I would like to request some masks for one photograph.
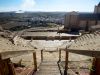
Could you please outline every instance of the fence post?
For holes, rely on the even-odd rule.
[[[90,72],[90,75],[100,75],[100,58],[93,58],[92,68]]]
[[[43,50],[41,50],[41,63],[43,60]]]
[[[37,63],[36,52],[33,52],[33,57],[34,67],[34,71],[37,71]]]
[[[68,51],[66,49],[65,54],[65,64],[64,75],[67,75],[68,65]]]
[[[61,50],[59,50],[59,63],[61,60]]]
[[[5,60],[0,59],[0,75],[17,75],[15,74],[14,65],[9,64],[11,63],[10,58],[7,59],[3,59]]]
[[[11,61],[9,64],[9,69],[11,74],[9,75],[16,75],[14,67],[14,65]]]

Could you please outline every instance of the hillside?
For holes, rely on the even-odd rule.
[[[17,29],[17,31],[19,27],[20,28],[22,29],[19,29],[19,30],[24,29],[31,27],[43,26],[44,27],[48,25],[48,23],[54,23],[60,25],[64,24],[64,18],[65,12],[28,12],[22,13],[8,12],[4,12],[0,13],[0,24],[4,29],[8,29],[12,30]]]

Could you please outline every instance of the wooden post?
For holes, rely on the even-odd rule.
[[[59,63],[61,60],[61,50],[59,50]]]
[[[93,59],[92,68],[90,74],[91,75],[100,75],[100,58],[95,58]]]
[[[9,64],[10,75],[16,75],[14,67],[14,65],[11,61]]]
[[[0,55],[0,60],[2,60],[1,53]]]
[[[67,75],[68,65],[68,51],[65,51],[65,66],[64,75]]]
[[[43,60],[43,50],[41,50],[41,63]]]
[[[34,66],[34,71],[37,71],[37,63],[36,52],[33,52],[33,56]]]
[[[13,64],[12,67],[10,64],[11,62],[9,57],[8,59],[0,60],[0,75],[16,75],[15,72]]]

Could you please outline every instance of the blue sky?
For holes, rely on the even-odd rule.
[[[20,10],[27,11],[52,11],[50,12],[55,11],[65,11],[66,12],[73,11],[88,12],[92,12],[94,10],[94,6],[98,4],[100,1],[100,0],[0,0],[0,11],[16,11]]]

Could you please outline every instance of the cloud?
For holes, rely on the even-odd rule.
[[[33,10],[33,9],[35,5],[35,0],[23,0],[23,1],[21,5],[21,9],[24,10],[29,10],[29,11]]]

